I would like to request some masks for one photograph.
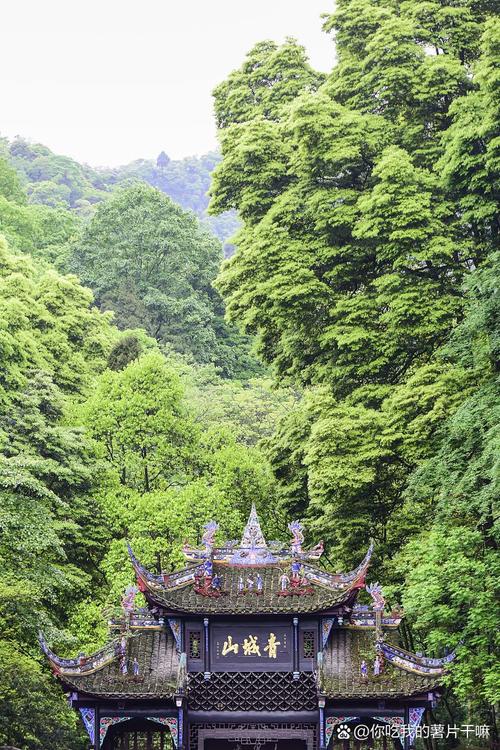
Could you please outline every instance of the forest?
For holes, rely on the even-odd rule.
[[[165,154],[115,169],[92,169],[20,138],[0,140],[0,744],[28,750],[84,750],[86,736],[39,652],[37,634],[41,628],[59,653],[73,655],[98,648],[106,639],[106,617],[134,577],[126,552],[126,539],[150,569],[173,570],[182,563],[182,542],[199,543],[203,524],[217,517],[222,538],[237,538],[253,500],[271,537],[287,539],[287,521],[302,518],[311,544],[324,539],[329,570],[351,569],[375,540],[371,580],[383,580],[387,601],[405,608],[404,644],[433,656],[456,651],[436,721],[490,725],[492,742],[498,742],[499,663],[500,329],[500,20],[495,0],[338,0],[323,29],[335,39],[336,63],[329,74],[315,72],[297,41],[258,43],[213,94],[220,152],[174,162]],[[454,749],[459,743],[451,737],[440,744]]]
[[[121,167],[94,169],[65,156],[56,155],[46,146],[31,143],[21,137],[17,137],[11,142],[0,137],[0,155],[17,173],[24,193],[30,204],[61,209],[83,219],[90,217],[98,203],[107,199],[113,190],[139,183],[146,183],[158,189],[183,208],[189,210],[223,242],[226,254],[231,254],[232,248],[228,242],[238,225],[236,213],[232,211],[216,216],[208,215],[208,192],[212,171],[220,160],[220,154],[216,152],[176,161],[171,159],[163,150],[154,161],[141,159]]]

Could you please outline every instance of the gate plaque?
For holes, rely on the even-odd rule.
[[[277,624],[255,625],[251,623],[245,625],[228,623],[213,625],[211,631],[211,666],[213,671],[254,671],[261,672],[292,671],[293,667],[292,638],[292,630],[290,626]]]

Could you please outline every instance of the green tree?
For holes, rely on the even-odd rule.
[[[26,195],[23,191],[19,177],[16,171],[10,166],[5,158],[0,158],[0,195],[7,200],[19,204],[26,204]]]
[[[157,190],[140,184],[118,192],[106,202],[101,204],[76,245],[69,265],[94,291],[99,308],[114,311],[120,328],[143,328],[160,342],[171,344],[176,351],[186,354],[201,362],[214,362],[226,372],[231,372],[239,366],[229,350],[239,344],[245,358],[244,347],[224,324],[222,302],[211,285],[221,259],[220,243],[200,227],[194,215],[184,211]]]
[[[353,108],[382,115],[395,126],[396,142],[409,150],[430,168],[439,155],[441,133],[449,126],[449,109],[454,99],[470,89],[469,63],[477,57],[479,40],[490,3],[463,2],[459,4],[446,2],[374,2],[370,0],[340,0],[333,15],[325,22],[325,29],[336,33],[338,64],[333,70],[326,86],[334,98]]]
[[[124,502],[123,496],[120,501],[120,519],[122,535],[111,539],[101,566],[108,582],[107,601],[115,605],[125,586],[133,580],[133,574],[124,540],[125,535],[135,553],[150,569],[170,571],[182,568],[186,564],[182,549],[186,540],[195,545],[200,543],[204,524],[216,518],[221,524],[220,538],[235,538],[242,527],[242,516],[218,487],[201,478],[193,480],[181,487],[160,490],[141,495],[131,493]]]
[[[305,49],[292,38],[288,38],[284,44],[280,46],[271,41],[260,42],[249,52],[241,68],[231,73],[226,80],[215,89],[215,114],[218,127],[223,128],[235,123],[242,123],[254,118],[257,113],[265,119],[276,119],[283,104],[292,101],[301,91],[315,91],[323,80],[324,76],[311,68],[307,60]]]
[[[159,352],[152,352],[131,363],[120,372],[107,371],[102,376],[92,395],[85,405],[84,418],[90,434],[102,447],[106,459],[114,469],[122,485],[146,493],[176,480],[181,481],[185,473],[185,467],[193,437],[189,418],[182,403],[182,386],[178,376]]]
[[[470,246],[470,255],[475,265],[479,265],[480,257],[492,246],[497,245],[500,232],[498,209],[500,196],[498,187],[500,183],[500,154],[498,146],[498,136],[500,85],[498,70],[500,59],[500,26],[497,19],[492,18],[485,26],[481,44],[481,56],[475,66],[477,87],[465,97],[458,98],[450,107],[451,125],[444,135],[444,151],[437,168],[442,172],[445,189],[457,207],[461,230],[466,236]]]
[[[60,268],[64,265],[69,247],[69,242],[79,231],[80,223],[78,217],[61,208],[53,209],[46,206],[30,206],[14,202],[0,195],[0,231],[8,241],[12,248],[24,253],[28,253],[41,260],[46,260]]]
[[[204,523],[216,517],[221,523],[221,534],[233,539],[254,500],[263,508],[273,495],[274,484],[269,465],[260,450],[237,441],[236,430],[214,424],[186,394],[185,386],[191,387],[193,377],[189,367],[174,358],[169,362],[158,350],[143,354],[119,372],[106,371],[101,375],[92,395],[82,407],[80,418],[96,445],[96,455],[101,458],[106,477],[95,497],[108,530],[108,542],[99,567],[108,584],[96,594],[99,601],[115,602],[121,588],[130,581],[132,573],[124,540],[128,539],[137,553],[147,564],[159,569],[170,569],[183,563],[182,546],[187,537],[193,544],[200,542]]]
[[[244,66],[214,91],[216,110],[227,114],[218,120],[223,159],[213,176],[211,211],[236,209],[245,223],[236,237],[236,253],[223,267],[216,284],[226,302],[228,317],[257,338],[258,351],[281,381],[307,388],[303,399],[282,422],[267,444],[284,508],[300,510],[331,544],[340,565],[359,554],[371,535],[377,540],[381,560],[389,560],[404,539],[410,523],[403,514],[405,488],[412,471],[438,448],[438,432],[444,422],[477,385],[474,375],[448,361],[442,348],[463,316],[466,294],[462,281],[483,264],[495,245],[498,219],[495,197],[497,106],[497,23],[487,20],[490,4],[403,3],[341,0],[325,27],[336,34],[338,64],[316,91],[304,87],[266,111],[261,100],[248,98],[246,86],[254,72]],[[275,52],[262,44],[260,66],[264,71]]]
[[[239,443],[251,447],[259,445],[273,434],[278,420],[291,410],[299,394],[287,389],[277,389],[271,379],[254,378],[244,382],[221,378],[211,366],[189,368],[184,377],[187,398],[197,423],[206,426],[228,429]]]
[[[500,258],[498,252],[485,267],[470,279],[467,316],[456,330],[448,347],[448,355],[458,367],[474,373],[478,386],[441,427],[441,437],[436,450],[412,475],[406,494],[405,514],[413,539],[396,558],[394,566],[407,579],[403,599],[417,638],[436,654],[446,646],[457,648],[457,660],[452,667],[451,683],[462,704],[469,706],[469,715],[496,727],[494,707],[500,695],[497,622],[499,615],[498,583],[500,570],[498,517],[500,436],[499,383],[500,360],[498,275],[500,271]]]
[[[110,370],[118,371],[123,369],[131,362],[138,359],[142,351],[142,345],[139,337],[133,334],[125,334],[118,340],[110,352],[108,359],[108,366]]]
[[[2,676],[0,680],[0,741],[28,750],[50,747],[82,749],[82,735],[57,684],[41,669],[37,633],[40,627],[68,642],[69,637],[63,631],[68,612],[86,595],[97,577],[96,564],[104,552],[101,516],[90,491],[101,476],[88,440],[71,419],[72,401],[85,397],[96,374],[103,368],[115,334],[107,318],[91,307],[93,297],[72,277],[64,277],[27,257],[15,254],[0,237],[0,610]]]
[[[44,750],[49,747],[55,750],[83,750],[86,746],[86,739],[77,717],[60,694],[60,689],[53,678],[43,671],[34,659],[0,641],[0,655],[2,666],[0,677],[0,700],[2,707],[0,714],[0,741],[3,745],[20,748],[24,750]]]
[[[160,162],[151,160],[139,159],[121,167],[110,169],[95,169],[54,153],[41,144],[32,144],[23,139],[17,138],[11,144],[5,139],[0,141],[2,157],[16,172],[28,195],[31,204],[70,209],[74,216],[91,219],[97,204],[108,198],[110,193],[120,187],[128,187],[139,182],[149,184],[167,195],[184,209],[192,210],[205,225],[224,243],[226,254],[230,254],[231,248],[227,243],[238,227],[238,219],[233,211],[217,217],[207,215],[208,195],[212,170],[220,160],[219,152],[210,152],[199,157],[187,157],[181,160],[171,160],[162,152],[158,158]]]
[[[1,492],[2,498],[0,550],[4,580],[16,581],[22,594],[17,604],[15,591],[4,590],[13,607],[22,607],[22,614],[4,625],[3,633],[13,628],[25,641],[37,631],[36,620],[46,603],[57,599],[56,592],[66,591],[77,581],[76,564],[84,564],[85,546],[90,553],[93,535],[78,551],[78,546],[82,541],[79,530],[88,523],[91,512],[79,498],[91,487],[91,460],[86,442],[79,429],[65,424],[70,397],[83,397],[93,377],[104,365],[114,335],[107,319],[91,307],[92,297],[74,279],[38,268],[29,258],[14,255],[2,240],[0,247],[1,332],[0,431]]]
[[[70,187],[64,184],[58,184],[49,180],[43,180],[31,184],[29,188],[29,194],[30,202],[34,204],[40,204],[53,207],[69,207],[70,203],[71,191]]]

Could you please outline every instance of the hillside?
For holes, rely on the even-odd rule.
[[[228,242],[238,225],[235,212],[231,211],[216,217],[207,216],[208,199],[207,195],[212,171],[220,161],[220,155],[215,151],[199,157],[187,157],[181,160],[171,160],[163,151],[156,161],[140,159],[118,168],[94,168],[80,163],[69,157],[55,154],[43,144],[33,144],[19,137],[10,142],[6,139],[0,139],[0,153],[18,173],[30,203],[71,210],[83,217],[91,215],[95,205],[104,199],[118,187],[125,187],[138,182],[144,182],[160,190],[185,209],[193,211],[202,223],[206,224],[223,244],[226,255],[230,255],[232,250]]]

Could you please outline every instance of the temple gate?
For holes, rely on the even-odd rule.
[[[93,750],[283,750],[365,750],[406,750],[414,744],[417,728],[426,710],[439,698],[443,676],[452,655],[439,659],[412,654],[399,647],[398,632],[402,612],[387,612],[380,585],[365,585],[373,545],[357,568],[347,573],[331,573],[318,566],[324,545],[304,550],[301,523],[290,523],[291,545],[266,541],[253,506],[240,543],[215,544],[216,523],[206,525],[202,549],[184,547],[188,566],[174,573],[152,573],[128,549],[139,587],[129,587],[124,596],[120,615],[110,619],[110,642],[94,655],[65,659],[56,655],[41,636],[41,646],[83,721]],[[356,599],[363,588],[372,596],[372,606],[359,604]],[[146,596],[147,608],[138,609],[134,602],[138,589]]]

